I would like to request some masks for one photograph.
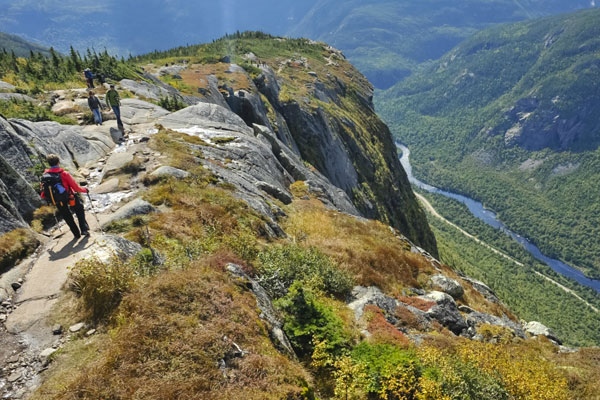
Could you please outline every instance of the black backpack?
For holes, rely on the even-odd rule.
[[[45,172],[42,177],[41,182],[42,188],[46,201],[55,205],[55,206],[67,204],[69,196],[69,194],[62,182],[61,173]]]

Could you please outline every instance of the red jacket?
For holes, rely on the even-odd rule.
[[[88,190],[79,186],[72,176],[61,168],[57,167],[53,167],[44,171],[44,173],[60,173],[63,185],[66,190],[70,193],[78,192],[87,194]],[[42,190],[41,197],[45,198],[43,191]]]

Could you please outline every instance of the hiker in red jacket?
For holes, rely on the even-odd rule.
[[[59,167],[59,157],[53,154],[49,154],[46,159],[51,168],[45,170],[42,179],[42,190],[41,197],[50,203],[55,205],[77,240],[82,235],[89,236],[89,227],[85,218],[85,211],[80,196],[75,193],[88,193],[87,189],[80,187],[70,174]],[[76,213],[79,223],[79,229],[72,215],[71,209]]]

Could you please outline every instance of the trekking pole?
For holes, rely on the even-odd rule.
[[[99,220],[97,216],[93,202],[90,195],[89,190],[86,193],[90,203],[90,207],[94,216],[96,221],[97,221],[98,227],[101,233],[104,233]]]
[[[53,213],[53,216],[55,220],[56,224],[56,226],[59,230],[59,234],[58,236],[62,235],[62,228],[60,224],[56,214],[57,210],[55,209]]]

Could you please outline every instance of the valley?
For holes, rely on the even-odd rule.
[[[496,211],[509,228],[530,239],[545,254],[575,266],[591,278],[598,277],[599,254],[598,229],[598,163],[598,76],[596,39],[598,10],[589,10],[567,15],[494,28],[475,35],[430,67],[376,97],[377,109],[390,125],[394,135],[413,149],[412,160],[416,176],[439,187],[480,200],[485,206]]]

